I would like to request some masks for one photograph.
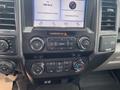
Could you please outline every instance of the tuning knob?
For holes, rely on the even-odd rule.
[[[38,76],[42,74],[44,70],[44,63],[36,63],[32,65],[32,67],[31,71],[33,74]]]
[[[16,64],[12,61],[0,61],[0,73],[7,75],[12,74],[15,70]]]
[[[41,51],[42,50],[44,46],[44,42],[43,39],[42,39],[38,37],[35,37],[31,39],[30,42],[30,46],[32,50],[38,52],[36,51]]]
[[[79,60],[73,63],[73,68],[75,71],[76,72],[82,72],[80,71],[84,70],[84,62],[81,60]]]
[[[69,8],[73,10],[74,9],[75,9],[77,5],[75,1],[71,1],[69,4]]]
[[[7,51],[9,49],[9,45],[7,41],[3,40],[0,40],[0,51],[3,52]]]
[[[81,49],[85,50],[89,48],[90,42],[89,38],[87,37],[81,37],[78,41],[78,47]]]

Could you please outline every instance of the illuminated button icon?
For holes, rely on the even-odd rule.
[[[74,9],[75,9],[77,5],[75,1],[71,1],[69,4],[69,8],[73,10]]]

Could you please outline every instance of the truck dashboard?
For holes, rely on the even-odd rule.
[[[90,72],[99,71],[120,69],[120,10],[120,0],[0,0],[0,73],[7,75],[19,75],[25,78],[31,83],[35,85],[43,85],[54,84],[64,82],[69,82],[73,80],[79,80],[79,77]]]

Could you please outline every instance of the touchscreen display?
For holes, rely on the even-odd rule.
[[[82,28],[84,27],[85,11],[85,0],[33,0],[34,6],[34,25],[32,26],[37,27],[78,27]]]

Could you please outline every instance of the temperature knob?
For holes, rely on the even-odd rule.
[[[9,45],[7,41],[3,40],[0,40],[0,51],[3,52],[7,51],[9,49]]]
[[[82,60],[78,60],[80,61],[77,61],[73,63],[73,67],[76,73],[77,72],[82,72],[80,71],[84,70],[84,62]]]
[[[90,41],[88,37],[81,37],[78,41],[78,46],[79,48],[84,50],[88,49],[90,45]]]
[[[32,65],[32,69],[31,70],[33,74],[38,76],[42,74],[44,70],[44,63],[36,63]]]
[[[43,39],[42,39],[38,37],[35,37],[31,39],[30,42],[30,46],[33,51],[41,51],[42,50],[44,46],[44,42]]]

